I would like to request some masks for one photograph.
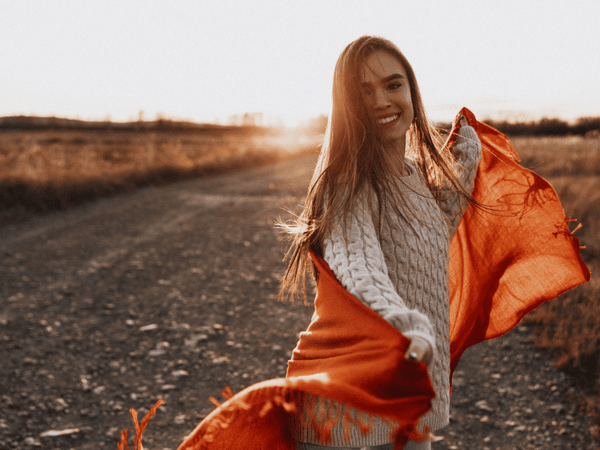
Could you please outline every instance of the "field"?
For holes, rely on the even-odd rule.
[[[596,275],[600,267],[600,138],[566,137],[520,137],[512,139],[524,166],[536,171],[551,183],[559,195],[567,215],[584,225],[575,233],[583,247],[582,256],[592,274],[590,282],[567,293],[558,299],[544,304],[524,319],[533,325],[535,332],[535,344],[547,350],[554,356],[555,364],[577,379],[589,394],[578,399],[582,406],[599,421],[600,406],[600,281]]]
[[[247,167],[261,165],[314,152],[319,140],[318,134],[295,133],[287,134],[282,130],[250,129],[214,130],[204,132],[157,130],[68,130],[0,131],[0,225],[28,218],[36,214],[63,209],[100,197],[132,191],[142,186],[161,185],[184,179],[212,175]],[[593,275],[590,282],[539,308],[526,317],[525,321],[534,331],[535,344],[552,354],[556,365],[576,379],[586,392],[573,399],[600,423],[600,281],[594,276],[600,268],[600,139],[569,136],[559,137],[515,137],[512,141],[521,157],[524,166],[534,170],[552,183],[561,198],[566,214],[584,225],[576,233],[583,248],[582,255]]]
[[[246,167],[257,166],[315,151],[319,136],[315,133],[253,127],[213,127],[202,130],[180,130],[158,129],[126,130],[106,127],[89,130],[78,129],[58,130],[0,130],[0,225],[29,217],[34,214],[63,209],[104,196],[129,192],[143,186],[159,185],[200,176],[214,175]]]

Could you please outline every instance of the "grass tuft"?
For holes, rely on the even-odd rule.
[[[25,219],[33,215],[67,208],[106,196],[130,192],[145,186],[157,186],[198,177],[216,175],[266,164],[307,153],[315,153],[322,135],[306,131],[279,129],[242,129],[176,130],[127,130],[101,129],[93,130],[71,129],[7,130],[0,132],[0,225]]]

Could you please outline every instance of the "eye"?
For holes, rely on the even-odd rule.
[[[391,83],[388,87],[389,90],[396,90],[401,88],[402,86],[402,84],[400,83]]]

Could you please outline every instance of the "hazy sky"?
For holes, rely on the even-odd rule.
[[[282,116],[288,123],[330,111],[332,69],[341,50],[351,41],[364,34],[377,34],[391,39],[401,48],[415,69],[427,109],[435,120],[450,120],[461,106],[467,106],[480,118],[486,116],[516,118],[544,116],[570,118],[586,115],[600,116],[600,1],[510,0],[429,1],[277,0],[114,1],[94,0],[52,1],[0,0],[0,115],[51,115],[89,119],[135,120],[143,110],[145,119],[154,119],[158,113],[169,118],[203,121],[226,120],[232,114],[261,111],[270,116]]]

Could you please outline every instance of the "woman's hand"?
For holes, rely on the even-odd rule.
[[[424,339],[420,337],[415,336],[410,339],[410,343],[408,348],[405,354],[405,358],[412,361],[417,362],[424,361],[427,365],[430,361],[432,356],[432,350],[429,343]]]

